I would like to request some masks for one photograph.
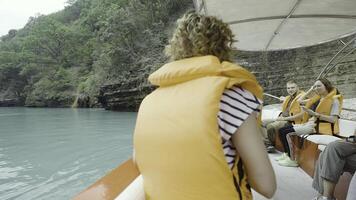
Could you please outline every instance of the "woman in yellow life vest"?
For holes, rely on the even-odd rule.
[[[142,102],[138,113],[134,135],[134,154],[137,165],[142,175],[146,200],[245,200],[252,199],[250,188],[269,198],[273,196],[276,186],[275,176],[260,136],[257,117],[260,110],[262,94],[262,89],[252,74],[238,65],[229,62],[232,49],[233,35],[228,25],[214,17],[201,15],[190,11],[177,21],[178,26],[165,51],[172,61],[166,64],[149,76],[149,82],[159,87],[146,97]]]
[[[293,155],[294,154],[291,143],[290,138],[291,133],[299,135],[306,135],[314,133],[318,134],[322,134],[333,135],[338,134],[338,121],[339,115],[341,111],[342,101],[342,96],[338,93],[337,89],[333,87],[329,80],[325,78],[319,78],[314,84],[304,95],[302,95],[298,101],[302,104],[306,105],[301,107],[306,114],[304,118],[304,123],[286,127],[279,129],[280,138],[284,147],[285,151],[281,156],[277,158],[279,165],[284,166],[290,167],[294,167],[299,166]]]
[[[326,78],[322,78],[317,80],[311,89],[309,93],[315,93],[310,99],[308,99],[305,107],[301,107],[305,110],[315,123],[315,132],[319,134],[330,135],[339,135],[339,130],[338,121],[339,117],[342,107],[343,98],[336,88],[333,87],[330,82]],[[311,95],[307,93],[304,98]]]

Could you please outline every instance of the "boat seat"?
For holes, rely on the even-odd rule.
[[[339,122],[339,135],[341,138],[345,138],[353,135],[355,130],[356,130],[356,122],[354,121],[344,119],[340,119]],[[340,138],[334,136],[328,135],[324,135],[317,134],[313,135],[302,135],[299,137],[305,138],[310,141],[317,144],[321,144],[326,145],[333,141],[340,140]]]
[[[324,151],[324,150],[326,147],[326,145],[320,144],[319,146],[318,144],[318,149],[320,152]]]
[[[296,156],[300,165],[303,170],[311,176],[313,176],[315,164],[319,156],[319,153],[325,149],[326,145],[330,143],[341,139],[335,136],[327,135],[313,134],[315,135],[306,135],[294,136],[293,144],[296,148]],[[340,119],[339,123],[340,129],[340,137],[347,137],[353,134],[356,127],[356,122],[350,120]]]
[[[329,135],[322,135],[314,134],[316,135],[302,136],[295,136],[294,140],[292,140],[294,144],[297,148],[296,150],[297,158],[301,168],[308,174],[313,177],[316,162],[317,162],[319,155],[326,147],[330,143],[341,139],[341,138]],[[335,190],[335,195],[338,199],[345,200],[351,177],[350,173],[343,173],[339,180]],[[340,132],[339,136],[343,138],[349,137],[349,136],[353,135],[356,128],[356,122],[354,121],[343,119],[339,119],[339,127]],[[304,137],[306,139],[301,139]]]
[[[340,119],[339,122],[339,128],[340,134],[339,134],[340,136],[345,138],[346,137],[352,136],[353,135],[355,130],[356,130],[356,122],[354,121],[349,120],[345,119]]]
[[[314,134],[316,135],[311,135],[306,138],[308,140],[316,144],[321,145],[326,145],[332,142],[339,140],[342,140],[339,138],[334,136],[328,135],[324,135]]]
[[[280,110],[276,109],[262,109],[261,120],[264,121],[275,121],[279,116],[281,112]]]
[[[330,143],[341,139],[337,137],[328,135],[320,135],[317,134],[313,135],[308,135],[310,136],[304,135],[299,136],[309,141],[318,145],[318,149],[321,151],[323,151],[325,149],[326,145]],[[349,136],[353,135],[353,134],[356,129],[356,122],[344,119],[340,119],[339,123],[340,123],[340,136],[343,138],[349,137]]]
[[[341,139],[337,137],[328,135],[311,135],[305,139],[307,139],[309,141],[314,143],[318,145],[318,150],[319,148],[320,152],[324,150],[326,146],[326,145],[330,143]]]

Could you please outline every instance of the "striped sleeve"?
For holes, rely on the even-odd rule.
[[[232,136],[238,129],[247,118],[254,112],[260,112],[260,106],[263,102],[255,96],[249,91],[239,87],[235,86],[225,90],[221,98],[220,103],[220,109],[217,116],[218,120],[219,131],[222,138],[223,147],[226,160],[232,169],[234,163],[236,154],[236,150],[232,143],[231,138]]]

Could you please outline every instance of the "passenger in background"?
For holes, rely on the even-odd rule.
[[[320,195],[312,200],[335,200],[334,193],[335,187],[339,179],[343,172],[347,172],[354,173],[356,170],[356,142],[355,138],[356,134],[356,129],[354,135],[347,140],[342,140],[329,143],[324,150],[320,155],[315,168],[313,183],[313,188],[319,192]],[[351,184],[349,190],[355,190],[356,188],[351,188]]]
[[[289,95],[285,97],[280,97],[280,100],[283,101],[282,106],[282,112],[278,118],[275,121],[269,122],[264,121],[263,123],[267,129],[262,130],[265,132],[264,137],[264,142],[266,146],[268,152],[270,153],[275,151],[275,147],[276,134],[278,134],[278,130],[283,127],[292,125],[293,124],[298,124],[302,123],[303,117],[302,110],[298,101],[297,100],[305,92],[300,91],[298,86],[294,80],[289,80],[286,85],[287,92]]]
[[[250,188],[271,199],[276,189],[276,182],[274,172],[260,136],[260,129],[257,118],[260,112],[262,89],[253,74],[231,62],[233,35],[229,25],[214,17],[189,12],[177,21],[178,25],[166,51],[172,62],[166,64],[149,76],[149,82],[159,87],[146,97],[141,103],[137,118],[134,135],[134,146],[136,162],[142,175],[146,198],[158,200],[214,200],[219,199],[230,200],[243,199],[247,200],[252,199]]]
[[[279,132],[281,141],[284,147],[285,152],[282,156],[278,158],[278,164],[282,166],[293,167],[299,166],[295,157],[291,140],[291,133],[298,135],[308,135],[314,133],[318,134],[335,135],[339,133],[338,121],[341,110],[342,104],[342,97],[339,93],[326,78],[319,78],[314,84],[305,94],[301,96],[298,100],[301,104],[307,104],[301,108],[309,115],[303,116],[305,117],[303,121],[306,121],[306,123],[287,126],[280,129]]]

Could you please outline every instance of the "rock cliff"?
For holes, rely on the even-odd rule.
[[[236,51],[234,57],[236,62],[245,67],[255,74],[259,82],[264,88],[266,92],[277,96],[286,95],[285,86],[286,82],[292,79],[296,81],[302,89],[308,89],[313,83],[324,67],[330,60],[343,46],[347,42],[356,36],[356,34],[351,36],[337,40],[313,46],[295,49],[281,51],[261,52],[250,52]],[[145,96],[155,88],[147,82],[147,77],[152,70],[137,71],[128,77],[123,77],[122,80],[115,84],[102,86],[100,91],[99,100],[106,109],[121,111],[137,111],[140,103]],[[353,53],[347,56],[326,76],[340,91],[347,98],[356,97],[356,50]],[[266,97],[264,103],[277,103],[273,99]],[[349,48],[356,48],[356,43]]]

